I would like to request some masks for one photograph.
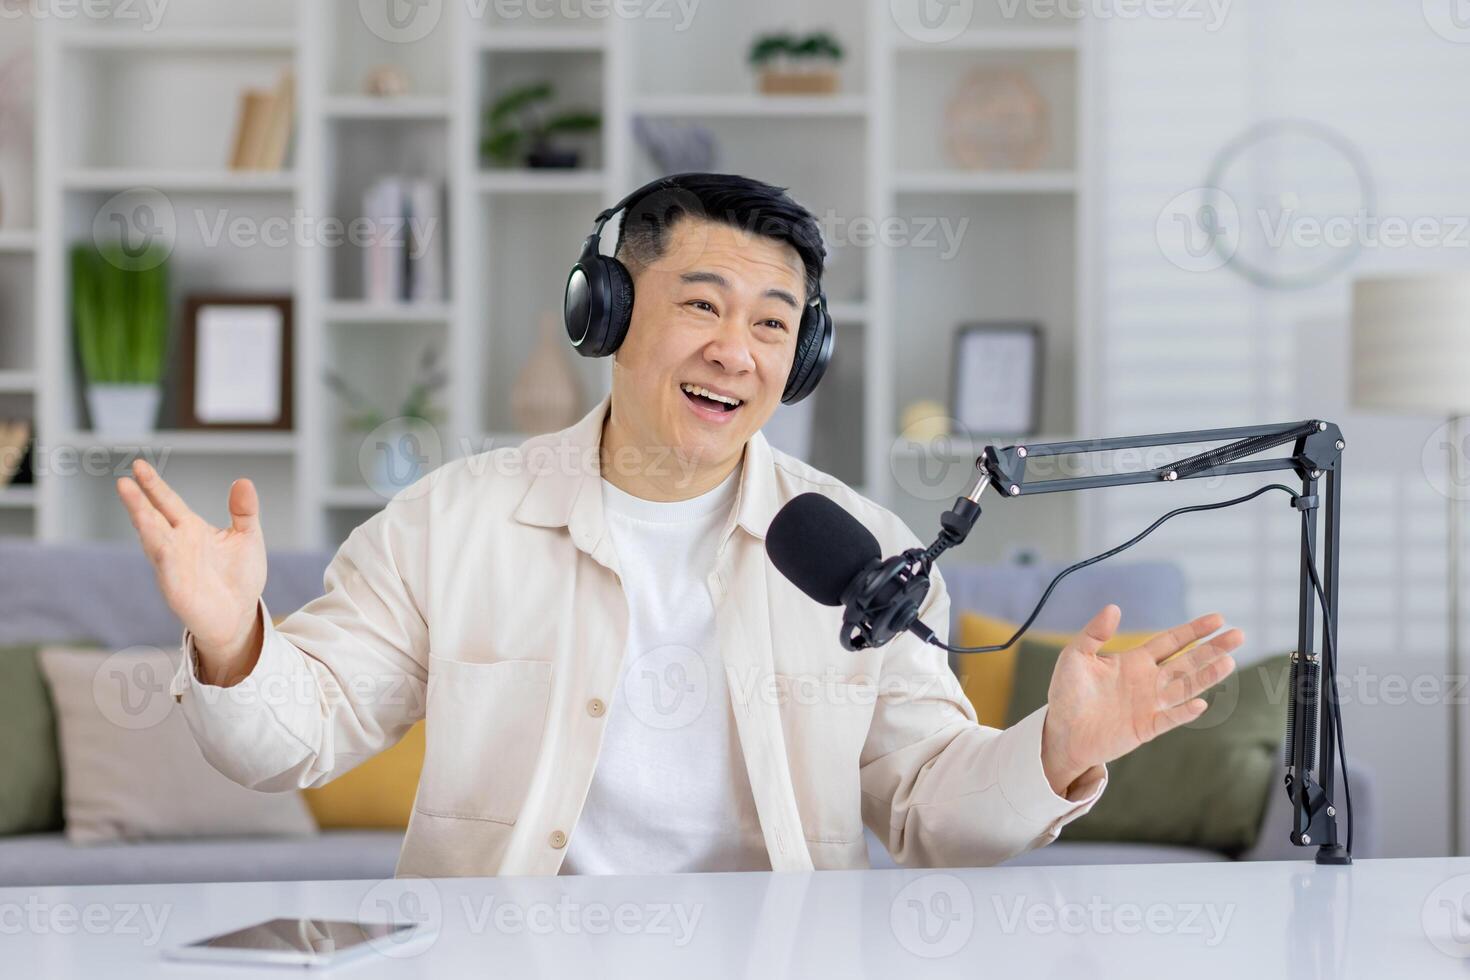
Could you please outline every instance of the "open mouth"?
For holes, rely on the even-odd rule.
[[[698,385],[684,383],[679,386],[685,397],[698,407],[708,412],[728,414],[738,409],[744,402],[740,399],[718,393]]]

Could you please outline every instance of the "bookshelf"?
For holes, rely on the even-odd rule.
[[[155,31],[124,23],[43,20],[25,27],[39,54],[37,226],[0,230],[0,407],[34,402],[43,432],[61,453],[92,458],[89,472],[48,475],[31,491],[0,498],[0,532],[60,540],[134,536],[111,485],[135,454],[149,452],[202,515],[221,524],[229,480],[249,475],[260,489],[270,545],[333,547],[384,502],[362,473],[362,434],[347,427],[347,410],[321,379],[328,367],[392,403],[426,346],[437,346],[449,371],[436,462],[518,441],[508,394],[547,313],[558,311],[565,274],[596,212],[658,173],[632,136],[634,116],[706,125],[721,143],[720,168],[784,184],[836,234],[826,285],[839,331],[838,358],[817,396],[813,463],[894,509],[915,528],[929,528],[951,488],[915,474],[940,462],[952,481],[969,474],[962,451],[927,452],[900,439],[899,415],[915,399],[947,400],[950,332],[964,320],[1026,318],[1044,323],[1048,356],[1044,429],[1074,435],[1088,418],[1091,161],[1089,24],[992,21],[978,4],[972,28],[937,45],[904,33],[884,0],[809,0],[797,14],[778,0],[701,5],[692,19],[597,16],[577,3],[546,6],[534,19],[507,5],[442,4],[420,30],[370,23],[358,2],[174,0]],[[114,196],[144,188],[164,197],[176,217],[173,290],[290,294],[295,304],[293,433],[203,432],[177,429],[166,398],[159,430],[131,446],[90,432],[72,349],[65,252]],[[302,215],[349,219],[360,214],[363,189],[388,172],[430,176],[443,186],[446,291],[431,302],[372,303],[363,290],[360,248],[295,242],[281,248],[212,242],[200,230],[221,213],[259,223]],[[1020,66],[1031,75],[1051,106],[1050,150],[1039,168],[1022,172],[972,172],[948,164],[938,134],[948,93],[967,70],[982,65]],[[481,161],[482,109],[507,85],[554,77],[560,105],[596,108],[602,128],[577,140],[583,164],[571,171],[500,168]],[[847,49],[834,96],[763,96],[745,63],[745,40],[760,28],[830,29]],[[246,86],[269,87],[284,67],[296,73],[295,149],[286,170],[243,174],[226,169],[238,94]],[[1000,557],[1011,540],[1037,539],[1061,552],[1083,531],[1074,501],[1028,508],[1035,522],[965,546],[977,557]],[[896,217],[910,229],[943,217],[967,227],[954,252],[844,239],[844,227]],[[587,404],[607,391],[610,365],[568,354]],[[364,96],[362,78],[378,66],[394,66],[411,84],[397,97]]]
[[[34,207],[6,199],[5,186],[0,182],[0,420],[20,418],[30,419],[33,439],[39,422],[38,393],[44,382],[37,355],[38,335],[36,327],[37,253],[40,237]],[[41,504],[36,484],[10,484],[0,487],[0,535],[35,536]],[[0,64],[7,64],[34,49],[35,25],[27,18],[9,21],[0,35]],[[24,170],[34,186],[36,170],[33,152],[31,158],[0,167],[0,175],[12,167]],[[39,459],[32,458],[32,470],[41,470]]]

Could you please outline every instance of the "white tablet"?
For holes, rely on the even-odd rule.
[[[325,967],[360,957],[375,950],[386,955],[406,956],[414,947],[426,944],[434,932],[425,925],[409,923],[378,923],[338,920],[277,918],[184,945],[164,949],[163,955],[169,959],[237,964],[265,964]]]

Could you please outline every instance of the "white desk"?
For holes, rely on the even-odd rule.
[[[22,978],[261,977],[279,972],[163,962],[160,949],[274,916],[387,918],[390,910],[439,924],[438,940],[412,957],[393,947],[329,974],[358,977],[601,977],[680,978],[872,977],[1101,978],[1208,977],[1255,980],[1278,977],[1464,977],[1470,969],[1470,920],[1452,923],[1470,889],[1470,859],[1363,860],[1349,868],[1320,868],[1308,862],[1277,863],[702,875],[625,878],[458,879],[0,889],[0,958],[6,976]]]

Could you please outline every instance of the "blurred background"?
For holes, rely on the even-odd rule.
[[[158,598],[113,483],[139,455],[151,461],[205,519],[224,525],[229,482],[248,475],[260,490],[278,614],[319,593],[321,569],[348,533],[429,468],[574,422],[607,390],[608,364],[575,356],[558,321],[562,285],[597,212],[655,175],[686,170],[732,171],[786,186],[820,218],[830,249],[825,284],[838,329],[835,361],[814,397],[775,416],[770,439],[892,509],[928,541],[981,447],[1321,419],[1343,430],[1340,685],[1348,755],[1361,784],[1358,853],[1374,857],[1464,853],[1470,826],[1462,796],[1461,554],[1470,356],[1470,7],[1459,1],[1124,0],[306,0],[0,1],[0,625],[0,643],[174,648],[179,630]],[[1037,625],[1070,634],[1106,601],[1123,605],[1123,630],[1147,633],[1215,609],[1248,633],[1242,664],[1275,664],[1297,641],[1300,515],[1278,494],[1230,510],[1180,516],[1133,550],[1062,588]],[[956,599],[953,637],[1009,635],[1059,567],[1127,540],[1165,511],[1296,478],[1274,474],[987,501],[976,531],[941,563]],[[1258,827],[1279,843],[1281,687],[1276,687],[1265,731],[1154,763],[1152,782],[1240,781],[1181,815],[1123,815],[1089,841],[1259,856]],[[11,826],[60,868],[88,786],[38,765],[29,790],[11,789]],[[1024,714],[1027,657],[955,663],[987,723]],[[1206,445],[1072,462],[1099,471],[1150,468]],[[69,752],[65,701],[43,660],[55,760]],[[113,838],[168,838],[184,831],[115,818]],[[227,874],[173,848],[178,875]],[[1237,808],[1244,831],[1211,833],[1209,815]],[[370,869],[349,847],[323,877]],[[120,675],[163,704],[162,688],[129,668]],[[77,881],[114,875],[80,857]],[[95,662],[75,683],[103,688]]]

